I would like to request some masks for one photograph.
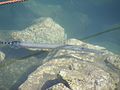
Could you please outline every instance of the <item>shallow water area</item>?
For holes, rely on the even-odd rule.
[[[20,3],[9,4],[0,6],[0,40],[2,41],[6,41],[13,40],[11,36],[12,32],[25,30],[28,27],[34,24],[36,20],[42,17],[51,17],[51,18],[65,29],[65,33],[67,33],[67,38],[75,38],[81,40],[85,38],[90,36],[91,37],[82,41],[93,44],[102,46],[116,54],[120,55],[120,27],[119,29],[120,23],[120,9],[119,11],[120,5],[119,6],[120,1],[118,0],[95,0],[97,1],[91,0],[49,0],[29,0],[24,2]],[[0,46],[0,51],[2,51],[6,56],[3,62],[0,62],[0,90],[15,90],[26,80],[28,75],[34,71],[39,66],[43,63],[44,58],[48,55],[48,51],[33,51],[26,49],[23,48],[19,49],[15,49],[13,48]],[[111,69],[108,70],[115,71],[120,77],[120,71],[117,69],[112,65],[107,62],[99,62],[99,63],[102,68],[106,68],[103,66],[108,65]],[[115,31],[115,27],[119,27],[116,29]],[[110,31],[109,30],[109,29],[114,29]],[[101,32],[105,32],[103,33],[101,35]]]
[[[42,64],[42,60],[45,58],[48,53],[48,52],[39,51],[33,52],[26,50],[23,49],[19,50],[18,51],[7,48],[6,50],[5,48],[1,50],[7,53],[5,53],[7,56],[4,61],[0,63],[0,90],[16,90],[19,86],[20,85],[26,80],[28,75],[32,72],[39,66]]]

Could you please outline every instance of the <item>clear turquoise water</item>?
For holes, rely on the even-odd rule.
[[[2,33],[1,37],[0,38],[4,39],[8,39],[9,38],[8,33],[13,30],[19,31],[24,29],[32,24],[32,22],[38,18],[43,17],[51,17],[58,23],[65,28],[65,30],[66,34],[67,32],[68,38],[75,38],[80,39],[96,33],[104,31],[107,29],[109,29],[117,24],[118,26],[120,23],[120,9],[119,11],[120,5],[120,0],[29,0],[25,2],[13,4],[5,5],[0,6],[0,33]],[[25,60],[21,60],[9,62],[9,60],[7,60],[7,67],[1,67],[0,70],[0,90],[8,90],[9,88],[12,90],[17,88],[20,84],[23,79],[19,78],[27,74],[26,73],[26,72],[30,73],[30,71],[32,71],[31,67],[37,67],[38,65],[39,60],[34,58],[34,61],[31,57],[29,61],[29,59]],[[112,32],[109,32],[90,39],[86,40],[86,42],[87,42],[100,45],[106,47],[107,49],[112,51],[118,54],[120,54],[120,29],[117,30]],[[17,58],[22,56],[21,52],[25,52],[26,54],[33,53],[25,50],[19,50],[19,51],[8,49],[1,49],[5,52],[6,52],[9,57],[13,57],[17,52],[16,57],[15,57],[10,60]]]
[[[46,16],[51,17],[58,23],[65,28],[65,30],[68,35],[68,37],[72,38],[76,38],[80,39],[88,36],[105,30],[108,29],[117,24],[120,24],[120,10],[119,12],[120,5],[120,1],[118,0],[78,0],[80,1],[76,0],[49,0],[51,1],[45,0],[30,0],[23,3],[21,3],[6,5],[0,6],[0,30],[7,30],[8,32],[11,30],[21,30],[27,27],[33,23],[31,22],[40,17],[44,17]],[[120,38],[119,33],[120,35],[120,30],[118,30],[116,31],[107,33],[97,37],[87,40],[87,42],[98,44],[104,46],[113,51],[116,53],[119,53],[120,51]]]

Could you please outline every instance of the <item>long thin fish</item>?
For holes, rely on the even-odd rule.
[[[3,44],[12,46],[14,49],[15,47],[22,48],[30,48],[43,49],[61,49],[70,50],[79,51],[92,52],[98,54],[104,53],[97,50],[86,48],[78,45],[74,45],[60,44],[53,44],[39,43],[33,43],[23,42],[15,41],[7,42],[3,42],[1,41],[0,43]]]

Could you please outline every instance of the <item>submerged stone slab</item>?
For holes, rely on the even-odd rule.
[[[52,82],[52,81],[65,84],[68,84],[67,88],[74,90],[82,90],[80,89],[87,90],[89,89],[94,90],[96,87],[99,90],[110,90],[108,89],[114,90],[116,87],[116,83],[118,83],[118,81],[114,80],[108,72],[103,70],[100,68],[87,62],[83,62],[76,60],[73,58],[70,59],[64,58],[60,59],[57,59],[50,61],[46,63],[42,66],[40,67],[28,77],[28,78],[19,88],[19,90],[45,90],[49,88],[50,88],[48,83],[48,86],[46,83],[46,82],[53,83],[53,85],[50,85],[50,86],[54,86],[56,84]],[[46,78],[46,74],[47,75],[50,77],[50,75],[54,75],[55,77],[56,78],[51,77],[50,79]],[[46,85],[46,88],[43,89],[43,85],[44,86]]]

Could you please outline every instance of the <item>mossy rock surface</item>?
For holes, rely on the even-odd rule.
[[[65,35],[64,28],[58,24],[54,21],[52,20],[54,19],[47,17],[49,18],[41,18],[35,21],[34,24],[29,27],[28,26],[25,30],[14,32],[11,34],[13,39],[18,40],[25,42],[36,43],[45,43],[56,44],[63,43],[65,39]]]

